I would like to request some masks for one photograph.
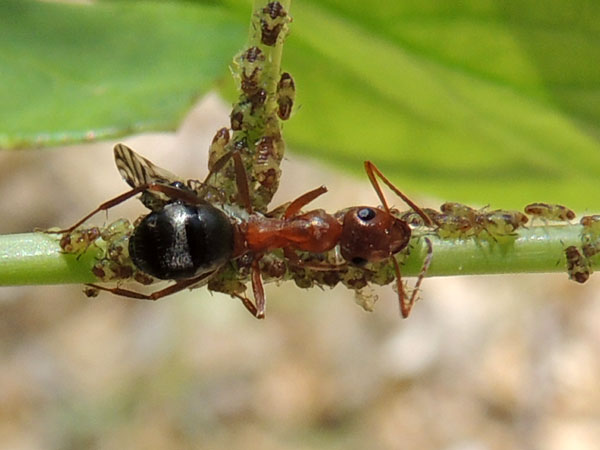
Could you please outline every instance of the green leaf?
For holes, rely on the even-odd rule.
[[[575,208],[597,208],[600,204],[600,3],[582,0],[568,3],[558,0],[545,1],[543,9],[536,0],[448,2],[428,1],[376,2],[321,0],[293,4],[293,29],[284,53],[284,67],[294,75],[298,88],[297,109],[284,130],[288,144],[358,172],[364,159],[371,159],[403,189],[430,193],[443,198],[491,204],[495,207],[520,207],[531,201],[564,202]]]
[[[97,2],[90,4],[73,4],[4,0],[0,6],[0,149],[45,145],[121,135],[146,130],[174,129],[193,102],[203,93],[213,88],[217,79],[228,75],[227,68],[233,56],[243,44],[248,20],[207,2]]]
[[[600,208],[600,4],[589,0],[547,0],[542,9],[536,0],[442,2],[431,0],[391,0],[375,2],[345,0],[293,1],[291,11],[294,20],[284,52],[283,66],[294,75],[298,91],[296,108],[283,133],[294,151],[306,152],[358,173],[364,159],[371,159],[405,191],[428,193],[444,199],[515,208],[533,201],[559,202],[581,210]],[[227,66],[244,41],[250,9],[245,0],[177,2],[107,2],[79,5],[7,0],[0,3],[0,148],[48,144],[175,127],[189,105],[221,77],[228,80]]]

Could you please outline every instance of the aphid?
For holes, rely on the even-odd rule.
[[[440,206],[440,211],[445,214],[453,215],[459,217],[463,217],[467,219],[472,220],[481,212],[469,206],[460,203],[454,202],[446,202]]]
[[[397,218],[392,214],[376,177],[380,178],[383,182],[418,214],[420,215],[427,226],[433,226],[432,219],[407,197],[370,161],[365,161],[365,168],[368,177],[381,202],[383,209],[364,206],[350,208],[343,216],[343,228],[340,238],[340,250],[343,258],[355,265],[362,266],[368,262],[373,263],[386,260],[392,263],[394,268],[401,314],[405,319],[409,315],[416,298],[422,280],[431,263],[433,251],[430,239],[424,238],[429,249],[413,292],[408,300],[402,281],[400,267],[395,255],[407,247],[411,236],[411,230],[407,222]]]
[[[590,269],[587,261],[575,246],[570,246],[565,249],[565,253],[567,268],[567,272],[569,276],[569,279],[573,280],[579,283],[585,283],[588,279],[590,275]]]
[[[440,212],[436,215],[432,216],[432,218],[438,226],[436,231],[439,236],[443,238],[460,238],[468,236],[473,228],[474,222],[472,218],[456,214],[452,214]]]
[[[284,72],[281,77],[277,87],[278,116],[282,120],[286,120],[290,117],[295,98],[295,83],[290,73]]]
[[[251,47],[241,54],[239,58],[241,69],[241,81],[240,86],[242,91],[249,97],[255,94],[258,90],[260,86],[260,75],[263,69],[265,58],[264,53],[257,47]]]
[[[263,15],[260,20],[261,36],[261,43],[268,46],[274,46],[284,26],[289,20],[287,13],[279,1],[275,1],[267,4],[262,11]]]
[[[597,241],[589,243],[586,243],[582,245],[582,250],[585,257],[589,259],[595,256],[599,253],[600,253],[600,242]]]
[[[209,170],[213,168],[217,161],[219,161],[227,152],[226,147],[230,140],[230,134],[228,128],[222,128],[217,131],[214,137],[209,148],[209,157],[208,164]]]
[[[525,226],[529,219],[526,215],[518,211],[496,210],[477,215],[476,222],[480,228],[485,230],[490,236],[495,237],[514,235],[514,234],[517,229]]]
[[[85,285],[83,289],[83,293],[89,298],[94,298],[98,296],[99,292],[100,291],[96,288],[89,286]]]
[[[584,231],[590,233],[594,235],[600,235],[600,215],[591,215],[587,216],[583,216],[580,221],[580,224],[584,227]]]
[[[82,254],[100,237],[101,233],[99,227],[90,227],[92,228],[76,230],[72,233],[66,234],[61,237],[59,244],[62,250],[66,253],[76,254],[74,253]]]
[[[453,202],[446,202],[440,206],[440,215],[436,218],[439,225],[438,234],[442,237],[459,237],[463,238],[471,236],[478,236],[484,229],[485,222],[484,215],[484,208],[478,210],[464,204]]]
[[[581,239],[583,244],[582,248],[587,258],[596,254],[589,255],[585,252],[591,252],[596,250],[600,245],[600,215],[591,215],[589,216],[585,216],[581,218],[580,222],[583,228],[581,234]]]
[[[532,217],[532,219],[539,218],[545,221],[569,221],[575,219],[575,213],[567,207],[556,204],[532,203],[524,207],[524,212]]]
[[[267,97],[267,93],[265,89],[259,87],[255,92],[248,96],[248,100],[251,104],[250,115],[254,116],[257,109],[261,107],[265,104]]]

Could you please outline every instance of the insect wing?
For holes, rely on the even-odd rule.
[[[123,144],[117,144],[114,148],[115,163],[119,172],[125,181],[133,188],[143,185],[153,183],[157,183],[170,184],[177,181],[185,183],[185,181],[166,170],[159,167],[147,159],[141,156],[128,147]]]
[[[122,144],[117,144],[114,148],[115,161],[118,171],[126,182],[133,188],[151,183],[170,184],[177,182],[185,183],[183,180],[168,171],[157,166],[128,147]],[[168,196],[160,192],[145,190],[139,200],[150,210],[156,211],[162,208],[170,199]]]

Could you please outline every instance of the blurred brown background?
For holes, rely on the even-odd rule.
[[[266,321],[254,320],[237,300],[201,289],[151,303],[119,298],[106,294],[87,300],[79,286],[0,287],[0,449],[181,449],[368,449],[597,449],[600,442],[600,281],[596,276],[581,287],[567,280],[566,274],[549,275],[495,276],[428,279],[423,284],[422,299],[405,322],[399,316],[396,295],[390,286],[376,290],[380,298],[374,313],[366,313],[354,304],[354,294],[342,287],[329,291],[297,289],[292,283],[267,286],[268,310]],[[112,141],[53,150],[0,153],[1,233],[26,232],[36,227],[67,226],[101,202],[127,189],[113,165]],[[131,137],[123,141],[155,163],[185,177],[200,178],[206,173],[207,147],[215,131],[228,123],[228,107],[211,95],[198,104],[177,133]],[[378,203],[366,179],[352,179],[288,151],[281,188],[274,204],[289,200],[323,183],[331,190],[313,205],[333,211],[349,205]],[[133,200],[109,216],[134,218],[144,209]],[[447,199],[424,199],[410,192],[423,206],[436,206]]]

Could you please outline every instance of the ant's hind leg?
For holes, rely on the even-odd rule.
[[[214,274],[216,272],[212,272],[190,279],[177,281],[176,283],[163,289],[153,292],[149,294],[145,294],[131,290],[116,287],[112,288],[90,283],[85,285],[100,290],[110,292],[116,295],[131,298],[143,300],[150,300],[154,301],[166,296],[176,293],[186,288],[194,285]]]

